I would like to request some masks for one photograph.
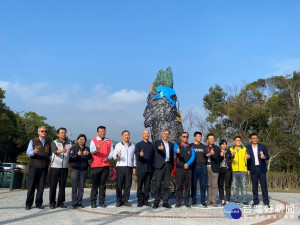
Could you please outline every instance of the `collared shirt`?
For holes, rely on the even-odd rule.
[[[92,153],[96,153],[98,151],[95,144],[93,140],[91,140],[90,145],[90,152]],[[107,158],[110,160],[113,158],[113,154],[114,150],[113,148],[113,144],[111,144],[111,147],[110,152]],[[96,137],[97,141],[101,140],[102,141],[108,140],[108,138],[103,138],[103,139],[98,136]]]
[[[258,146],[257,144],[255,148],[252,144],[253,154],[254,152],[255,164],[256,166],[259,165],[258,152]]]
[[[169,149],[169,145],[168,140],[166,143],[163,139],[162,141],[163,141],[166,153],[166,156],[165,161],[170,161],[170,154]]]
[[[135,167],[136,165],[136,158],[134,154],[135,150],[135,145],[131,143],[130,142],[127,146],[122,140],[121,142],[117,143],[114,150],[113,157],[116,161],[117,159],[116,167],[120,166]],[[121,157],[119,157],[117,156],[120,151],[121,153]]]
[[[33,145],[32,140],[30,140],[26,153],[28,156],[29,157],[31,157],[35,155],[34,151],[33,153],[34,148],[33,150]],[[39,136],[39,139],[43,145],[43,148],[46,142],[46,139],[41,139]]]

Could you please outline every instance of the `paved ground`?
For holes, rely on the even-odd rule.
[[[115,190],[107,190],[107,197],[106,204],[109,206],[105,209],[101,208],[91,209],[89,199],[90,189],[85,189],[84,200],[85,209],[71,209],[71,189],[67,187],[66,194],[66,201],[67,209],[56,208],[55,210],[49,208],[49,203],[48,199],[49,189],[46,189],[44,195],[44,209],[33,208],[28,211],[24,209],[26,196],[26,190],[10,192],[6,189],[0,189],[0,224],[20,224],[24,225],[29,224],[57,224],[71,225],[80,224],[112,224],[117,223],[118,225],[141,224],[162,224],[166,225],[183,224],[230,224],[234,222],[245,224],[300,224],[300,194],[280,193],[270,193],[272,208],[266,213],[262,209],[262,212],[258,212],[254,209],[241,209],[243,215],[240,219],[236,220],[226,218],[223,213],[223,206],[203,208],[198,205],[196,208],[188,208],[184,207],[178,208],[174,208],[175,202],[175,198],[169,202],[173,205],[173,209],[166,209],[161,207],[154,209],[145,206],[141,208],[136,207],[136,192],[132,190],[130,202],[134,205],[131,207],[125,207],[115,208]],[[154,202],[152,198],[150,202]]]

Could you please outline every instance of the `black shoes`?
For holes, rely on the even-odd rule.
[[[31,208],[31,206],[27,206],[26,205],[25,210],[30,210]]]
[[[252,207],[257,207],[258,205],[258,203],[254,203],[253,202]]]
[[[60,203],[62,204],[57,204],[57,207],[63,208],[67,208],[66,204],[65,206],[64,203]]]
[[[197,202],[193,201],[192,203],[192,207],[196,207],[197,206]]]
[[[268,204],[264,204],[264,207],[270,208],[272,207]]]
[[[144,202],[143,205],[150,207],[152,207],[151,203],[147,202]]]
[[[83,208],[85,207],[81,204],[76,205],[81,208]]]
[[[91,208],[96,208],[96,206],[97,208],[96,203],[92,202],[94,203],[91,203]]]
[[[163,203],[163,207],[168,208],[172,208],[172,206],[168,203]]]
[[[102,208],[106,208],[106,205],[103,203],[102,202],[99,206]]]
[[[116,207],[121,207],[123,204],[121,202],[117,202]]]
[[[189,204],[184,205],[188,208],[191,208],[191,205]]]
[[[55,209],[55,205],[54,204],[50,204],[50,209]]]
[[[153,208],[156,209],[159,207],[159,203],[154,203]]]
[[[202,206],[206,208],[207,206],[208,205],[204,202],[200,204],[202,205]]]
[[[138,207],[143,207],[143,204],[142,203],[138,203],[137,206]]]
[[[73,209],[77,208],[77,204],[73,204],[72,207]]]
[[[36,206],[36,208],[40,209],[44,209],[44,208],[41,204],[40,206]]]
[[[175,208],[180,208],[181,206],[182,205],[177,203],[175,206]]]
[[[127,201],[126,200],[123,204],[124,206],[131,207],[133,205],[131,204]]]
[[[242,203],[244,206],[248,206],[249,205],[248,202],[244,202]]]

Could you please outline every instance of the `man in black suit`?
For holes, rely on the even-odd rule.
[[[266,164],[266,160],[269,160],[269,157],[268,152],[266,146],[262,145],[263,144],[258,144],[258,136],[255,132],[250,135],[250,139],[251,145],[247,146],[247,157],[248,161],[247,165],[248,175],[250,172],[251,176],[252,185],[253,199],[253,206],[255,206],[259,204],[258,193],[258,180],[260,181],[261,189],[262,190],[263,202],[265,206],[270,207],[269,205],[269,201],[267,185],[266,176],[267,168]]]
[[[155,168],[156,172],[156,176],[155,199],[153,207],[154,208],[158,208],[159,206],[160,199],[161,193],[161,188],[163,188],[163,207],[168,208],[172,208],[168,202],[169,194],[170,179],[170,175],[174,166],[174,155],[173,151],[174,145],[173,143],[168,141],[170,133],[170,131],[166,129],[164,129],[161,134],[162,138],[161,140],[157,140],[155,143],[155,155],[153,163],[153,167]]]

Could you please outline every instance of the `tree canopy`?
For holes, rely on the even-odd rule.
[[[12,111],[3,101],[5,97],[5,91],[0,88],[0,144],[0,160],[4,162],[14,162],[19,154],[26,151],[28,144],[29,140],[37,136],[37,130],[39,126],[46,126],[48,130],[48,138],[55,139],[56,135],[55,128],[46,123],[47,118],[43,116],[39,116],[36,112],[17,113]]]
[[[298,97],[298,91],[300,91],[300,73],[295,72],[291,75],[281,76],[276,76],[265,79],[260,79],[252,83],[247,84],[239,90],[232,88],[226,91],[218,85],[209,89],[209,93],[205,95],[203,99],[205,108],[210,112],[206,119],[210,124],[209,131],[215,133],[216,136],[230,140],[236,135],[243,136],[244,143],[248,143],[248,135],[254,132],[258,134],[262,143],[267,145],[271,156],[270,163],[270,168],[277,171],[285,171],[287,172],[299,170],[299,158],[298,149],[300,145],[300,113]]]

